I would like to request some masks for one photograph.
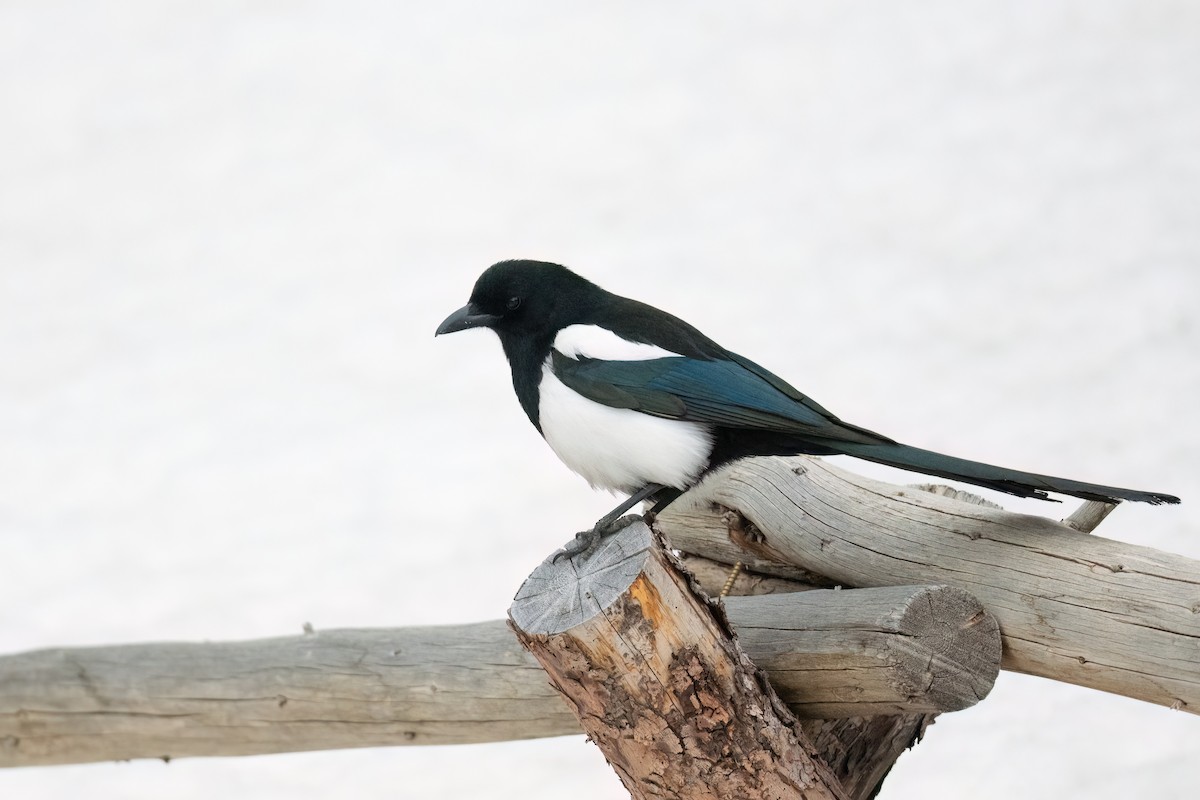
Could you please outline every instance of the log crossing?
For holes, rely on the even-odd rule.
[[[695,592],[687,575],[679,569],[644,523],[637,521],[603,542],[598,551],[585,558],[544,562],[524,583],[508,613],[522,644],[533,653],[572,707],[590,739],[599,747],[635,800],[658,797],[702,798],[769,797],[778,800],[839,800],[848,796],[815,747],[736,643],[721,615]]]
[[[729,563],[741,559],[757,571],[791,577],[806,569],[846,586],[863,587],[911,584],[948,584],[975,594],[999,621],[1004,644],[1003,668],[1107,691],[1193,713],[1200,713],[1200,562],[1182,556],[1098,537],[1046,518],[1014,513],[869,479],[810,457],[749,458],[720,469],[661,513],[657,521],[673,547]],[[1100,521],[1089,507],[1086,525]]]
[[[366,630],[330,630],[299,636],[226,643],[168,643],[51,649],[0,657],[0,767],[149,757],[222,756],[372,746],[470,743],[577,734],[581,728],[534,658],[524,651],[502,619],[474,624]],[[818,592],[729,600],[729,618],[754,662],[769,672],[772,683],[799,716],[833,718],[903,712],[928,713],[967,707],[989,691],[999,666],[999,638],[994,622],[968,594],[942,587],[897,587],[879,590]]]

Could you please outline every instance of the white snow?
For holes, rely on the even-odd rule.
[[[522,415],[492,336],[432,337],[439,320],[466,300],[478,272],[503,257],[559,260],[610,290],[664,307],[785,378],[843,418],[908,442],[987,462],[1182,495],[1182,507],[1123,506],[1099,529],[1102,535],[1200,557],[1200,5],[1160,0],[1022,3],[440,3],[16,2],[0,6],[0,653],[60,645],[272,636],[319,628],[465,622],[500,617],[529,569],[613,504],[563,467]],[[944,716],[887,780],[882,798],[1192,798],[1200,781],[1200,721],[1196,716],[1007,672],[980,706]],[[624,795],[595,747],[574,737],[536,742],[0,770],[0,798],[22,798],[604,798]],[[1002,499],[1007,507],[1062,517],[1074,507]],[[846,460],[871,475],[898,474]]]

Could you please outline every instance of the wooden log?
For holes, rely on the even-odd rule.
[[[826,719],[803,718],[804,707],[790,709],[799,716],[801,726],[841,783],[847,794],[856,800],[869,800],[877,795],[882,782],[900,755],[920,741],[929,725],[933,724],[937,714],[910,713]],[[748,569],[740,569],[731,585],[728,580],[732,565],[685,552],[682,560],[708,594],[715,597],[728,584],[731,596],[782,594],[816,590],[820,587],[783,578],[759,574]],[[760,666],[765,662],[764,654],[754,652],[754,643],[741,638],[742,644]],[[789,688],[782,674],[770,678],[778,691],[785,695]],[[953,490],[940,486],[935,490],[941,495]],[[999,626],[993,626],[997,637]],[[955,492],[949,496],[962,496]]]
[[[373,746],[469,743],[572,734],[580,731],[573,715],[502,620],[477,624],[378,630],[331,630],[303,636],[223,643],[165,643],[45,650],[0,657],[0,767],[57,764],[138,758],[242,755]]]
[[[728,594],[732,596],[755,596],[767,594],[785,594],[815,590],[821,588],[828,588],[770,575],[761,574],[743,566],[739,569]],[[734,565],[689,553],[681,553],[680,558],[684,565],[693,575],[705,593],[714,598],[720,596]]]
[[[1001,650],[998,624],[975,597],[959,589],[944,587],[894,587],[854,590],[818,590],[796,594],[725,598],[725,609],[743,647],[769,675],[782,700],[800,717],[824,719],[881,714],[951,711],[971,707],[990,692],[1000,668]],[[888,698],[905,697],[904,703],[888,704]],[[802,652],[792,644],[800,638],[805,642]]]
[[[871,800],[878,795],[882,782],[901,755],[919,742],[936,715],[905,714],[901,715],[883,715],[826,720],[808,719],[800,720],[801,726],[841,783],[844,791],[854,800]]]
[[[373,630],[322,631],[311,635],[232,643],[168,643],[46,650],[0,657],[0,767],[137,758],[234,755],[370,746],[439,744],[496,741],[579,733],[578,724],[535,660],[521,648],[502,620],[479,624]],[[753,661],[770,671],[772,684],[803,714],[825,716],[963,707],[992,685],[998,662],[971,664],[941,657],[945,653],[998,649],[998,637],[984,625],[963,626],[973,612],[950,590],[926,587],[817,593],[789,608],[783,595],[758,611],[755,597],[733,602],[730,617]],[[934,610],[922,631],[913,612],[927,606]],[[891,593],[893,607],[889,608],[877,592]],[[828,669],[845,658],[846,670]]]
[[[543,562],[526,581],[509,611],[513,628],[575,710],[585,732],[598,745],[634,799],[666,797],[693,798],[762,797],[778,798],[845,798],[835,777],[747,657],[739,650],[722,618],[692,589],[689,579],[670,559],[647,526],[638,521],[608,539],[587,559]]]
[[[789,575],[799,566],[850,587],[943,583],[960,587],[977,596],[999,621],[1004,643],[1004,668],[1074,683],[1197,713],[1200,709],[1200,561],[1089,535],[1052,520],[969,504],[865,478],[808,457],[748,459],[725,467],[666,509],[656,520],[675,548],[728,560],[731,540],[757,560],[756,570]],[[731,509],[740,522],[732,533],[727,522]]]

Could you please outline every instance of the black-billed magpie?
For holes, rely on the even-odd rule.
[[[1048,499],[1047,491],[1107,502],[1179,503],[1175,496],[1100,485],[997,467],[908,446],[840,419],[766,369],[720,346],[688,323],[654,307],[606,291],[559,264],[516,259],[491,265],[477,280],[467,305],[445,318],[434,335],[486,326],[497,333],[510,366],[516,395],[527,416],[561,460],[593,486],[633,496],[563,552],[572,555],[589,548],[615,518],[641,500],[654,497],[659,510],[708,471],[731,460],[754,455],[848,455],[930,475],[959,480],[1019,496]]]

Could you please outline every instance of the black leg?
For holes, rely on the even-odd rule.
[[[593,529],[603,529],[610,526],[626,512],[645,500],[655,495],[666,487],[658,484],[651,483],[644,486],[597,522]]]
[[[554,562],[563,557],[572,558],[576,555],[589,551],[603,538],[623,526],[616,526],[622,515],[638,504],[656,495],[661,491],[675,493],[666,501],[667,503],[679,496],[678,490],[669,489],[659,484],[648,483],[599,520],[591,529],[578,533],[574,540],[553,556]],[[666,503],[655,504],[654,511],[660,510],[660,505],[665,507]]]
[[[669,487],[663,487],[662,490],[654,495],[654,504],[647,514],[654,516],[660,513],[683,494],[683,490]]]

